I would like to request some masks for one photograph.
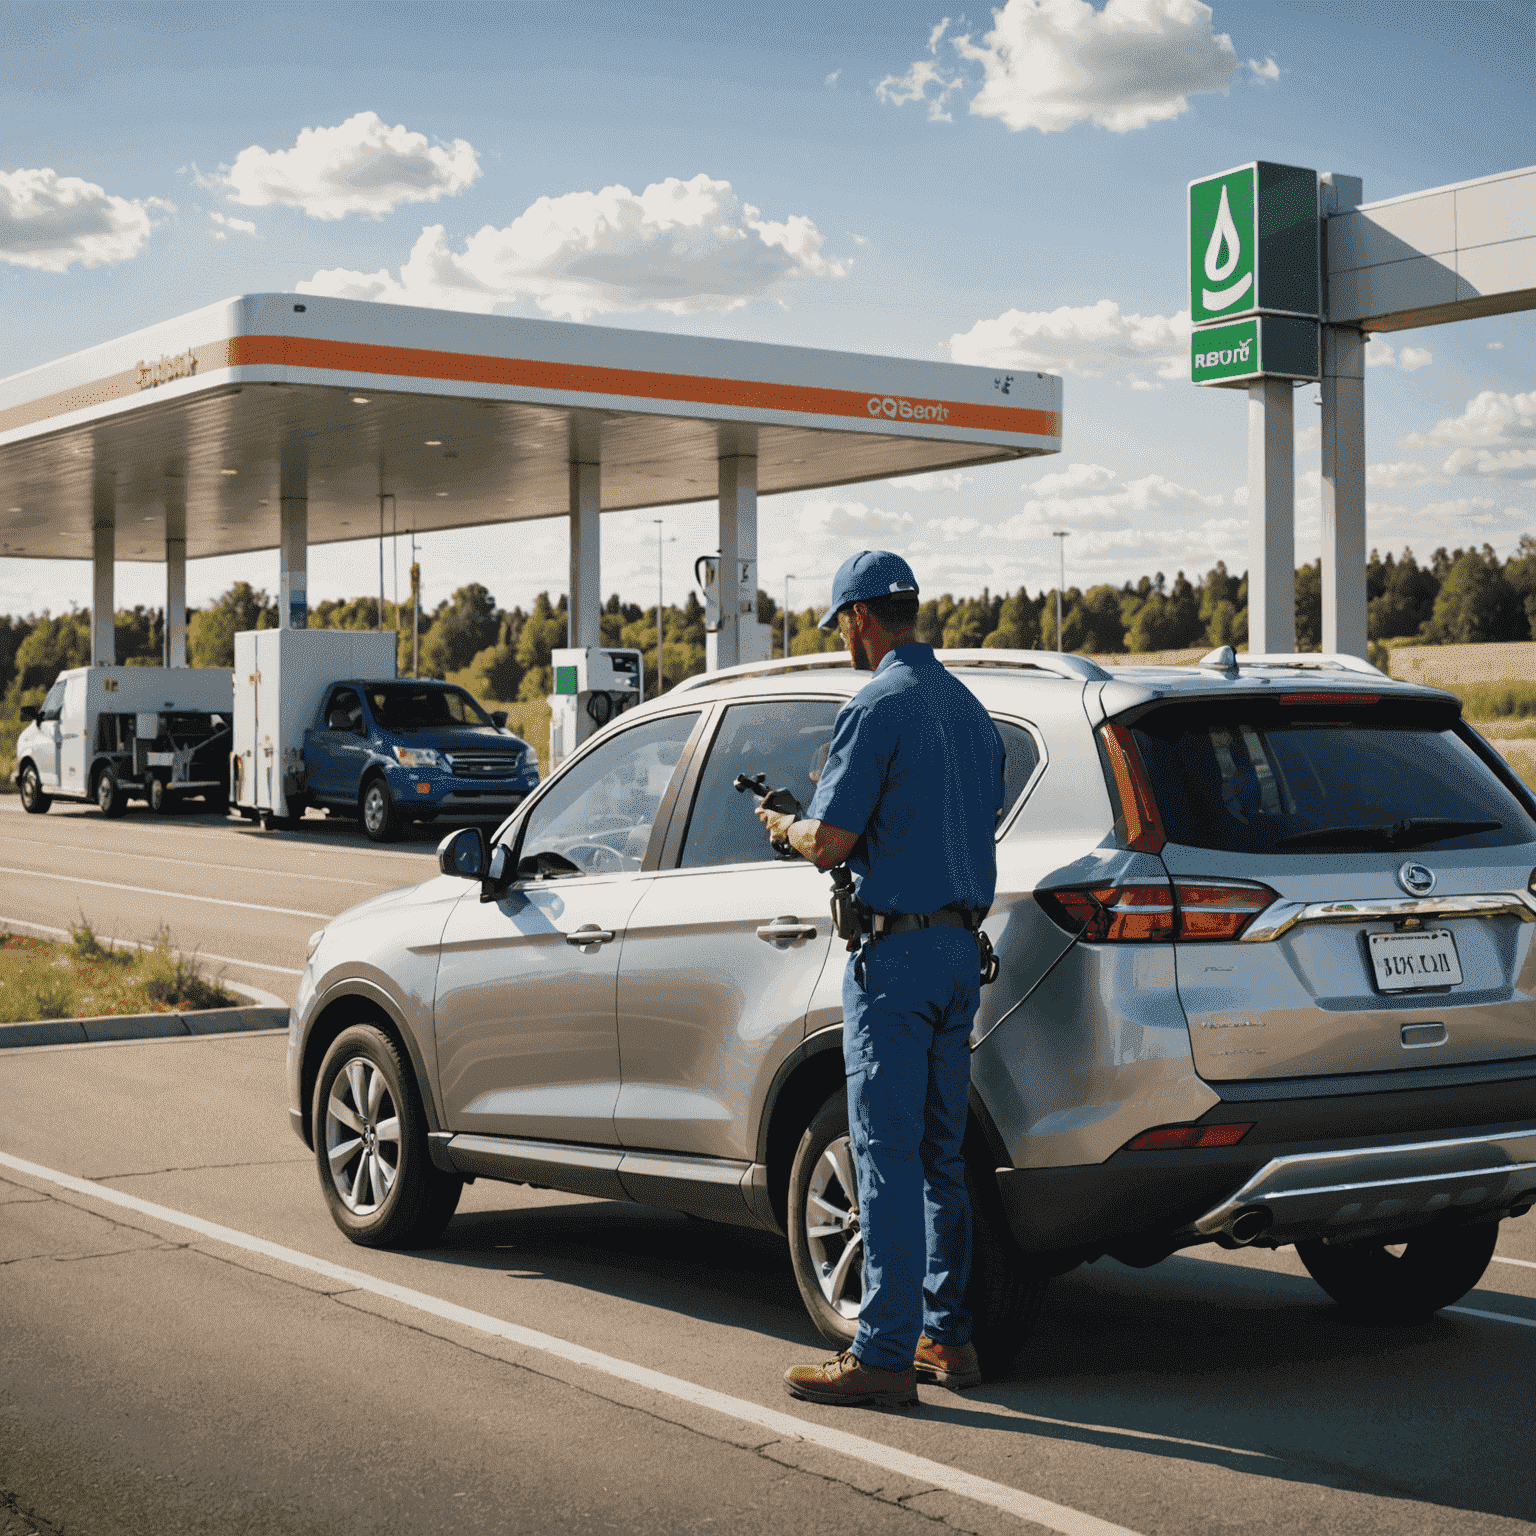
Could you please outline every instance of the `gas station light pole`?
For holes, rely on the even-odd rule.
[[[1056,635],[1057,643],[1056,650],[1059,655],[1063,651],[1062,634],[1063,619],[1062,614],[1062,593],[1064,586],[1064,541],[1070,534],[1070,530],[1053,530],[1051,536],[1057,539],[1059,550],[1059,575],[1056,599]]]

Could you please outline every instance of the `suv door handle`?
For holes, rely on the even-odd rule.
[[[792,915],[778,917],[771,922],[756,928],[756,936],[767,942],[780,942],[817,937],[818,930],[815,922],[804,922]]]
[[[576,930],[565,935],[566,942],[571,945],[584,948],[612,941],[616,936],[614,931],[601,929],[593,924],[584,924]]]

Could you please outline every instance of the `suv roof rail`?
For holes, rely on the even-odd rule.
[[[1113,675],[1089,658],[1072,653],[995,648],[991,649],[959,649],[937,652],[947,666],[1020,669],[1032,670],[1071,680],[1090,681],[1107,681]]]
[[[1346,671],[1378,678],[1387,676],[1371,663],[1353,655],[1341,653],[1234,653],[1231,646],[1220,646],[1199,660],[1198,667],[1233,672],[1245,668]]]
[[[1089,659],[1075,654],[1001,649],[935,650],[945,666],[1032,670],[1068,680],[1106,681],[1112,675]],[[765,677],[815,669],[847,669],[852,665],[849,652],[842,651],[745,664],[692,676],[673,686],[673,696],[720,680],[750,677]]]
[[[851,655],[845,651],[831,653],[817,653],[807,656],[777,659],[763,662],[742,664],[694,675],[679,682],[672,690],[673,695],[700,687],[719,680],[746,677],[762,677],[815,669],[848,669],[851,665]]]

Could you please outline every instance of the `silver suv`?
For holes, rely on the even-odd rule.
[[[977,1239],[973,1300],[984,1366],[999,1372],[1024,1342],[1048,1278],[1103,1254],[1144,1266],[1192,1244],[1295,1246],[1313,1276],[1344,1308],[1383,1321],[1415,1318],[1457,1300],[1481,1278],[1503,1218],[1525,1214],[1536,1196],[1536,801],[1441,692],[1395,682],[1352,658],[1234,656],[1223,648],[1195,668],[1101,667],[1078,657],[998,650],[940,653],[994,715],[1007,747],[1008,808],[998,827],[998,898],[985,925],[1002,963],[975,1022],[969,1156]],[[489,840],[467,829],[442,840],[439,877],[352,908],[316,934],[292,1016],[287,1069],[293,1127],[315,1151],[322,1188],[340,1229],[362,1245],[426,1245],[442,1231],[467,1180],[483,1177],[659,1206],[787,1235],[800,1292],[819,1331],[837,1346],[852,1338],[860,1303],[861,1249],[839,1047],[843,946],[831,935],[826,874],[773,856],[736,776],[759,774],[808,803],[841,705],[866,681],[840,656],[713,673],[621,717],[569,759]]]

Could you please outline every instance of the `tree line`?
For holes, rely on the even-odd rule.
[[[1366,570],[1369,639],[1436,644],[1528,639],[1536,635],[1536,538],[1527,533],[1506,561],[1491,548],[1438,550],[1421,566],[1409,548],[1396,558],[1372,551]],[[1095,655],[1247,643],[1248,581],[1219,563],[1193,583],[1180,570],[1170,583],[1162,572],[1119,587],[1106,584],[1063,591],[1060,648]],[[502,702],[544,698],[552,689],[550,653],[567,643],[567,598],[540,593],[529,609],[502,609],[486,586],[472,582],[418,617],[420,674],[441,678],[466,672],[477,693]],[[1057,649],[1055,589],[957,599],[947,593],[922,603],[916,627],[919,639],[943,648]],[[61,670],[89,663],[89,610],[77,609],[58,616],[0,617],[0,753],[9,750],[21,705],[38,702]],[[277,606],[267,593],[242,582],[187,618],[187,659],[192,666],[233,666],[233,635],[242,630],[277,627]],[[703,606],[691,590],[683,603],[665,608],[664,686],[703,671],[706,651]],[[648,696],[654,693],[657,657],[656,608],[625,602],[614,593],[601,614],[601,644],[642,651]],[[115,615],[117,654],[120,664],[159,665],[164,653],[164,612],[140,606]],[[1321,561],[1302,565],[1296,573],[1296,625],[1299,650],[1321,647]],[[380,621],[377,597],[321,601],[308,614],[311,628],[374,629]],[[840,642],[816,629],[817,608],[790,614],[790,653],[796,656],[838,649]],[[385,603],[382,626],[397,630],[399,671],[413,670],[411,609]],[[766,592],[757,593],[757,618],[772,626],[774,656],[783,654],[783,612]]]

